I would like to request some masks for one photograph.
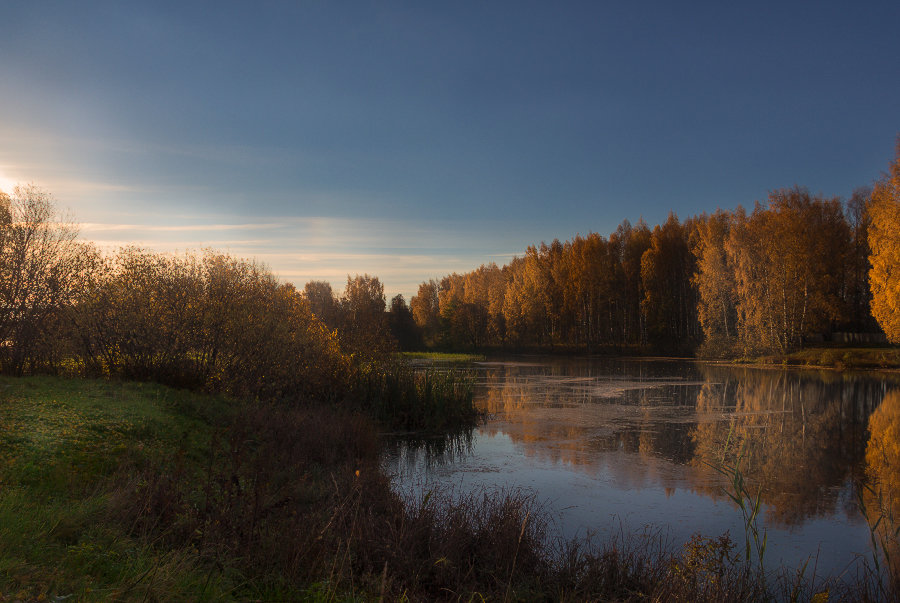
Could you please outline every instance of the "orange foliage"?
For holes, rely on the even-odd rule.
[[[872,313],[885,332],[889,340],[895,343],[900,343],[900,140],[897,142],[897,157],[891,166],[891,174],[876,184],[873,191],[869,212],[871,219],[869,229],[870,259],[872,267],[869,276],[872,293]]]

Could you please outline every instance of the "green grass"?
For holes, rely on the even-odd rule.
[[[34,377],[0,379],[0,598],[31,600],[73,596],[73,600],[315,599],[324,582],[329,601],[360,591],[360,585],[345,581],[346,527],[337,522],[364,493],[390,518],[398,508],[384,476],[377,469],[379,454],[375,425],[368,417],[332,409],[251,404],[145,383]],[[402,365],[392,372],[376,371],[366,383],[369,388],[368,411],[394,427],[445,427],[466,415],[466,422],[474,421],[470,382],[445,373],[417,373]]]
[[[109,519],[109,502],[116,485],[114,475],[125,467],[168,466],[178,451],[199,458],[214,427],[184,411],[200,404],[200,397],[158,386],[136,383],[114,383],[31,377],[20,379],[0,378],[0,596],[36,600],[48,597],[73,595],[77,601],[166,595],[169,599],[190,598],[202,589],[207,577],[187,550],[156,547],[129,534],[126,528]],[[209,586],[210,594],[222,594],[215,583]]]
[[[456,363],[465,363],[476,362],[485,360],[485,356],[480,354],[457,353],[435,352],[401,352],[400,357],[407,360],[427,360],[435,362]]]
[[[900,369],[900,347],[887,346],[853,347],[834,344],[809,347],[784,354],[773,354],[744,360],[747,362],[761,364],[773,364],[789,366],[832,368],[842,370]]]
[[[72,600],[79,601],[315,600],[327,582],[326,600],[342,600],[360,587],[335,570],[346,553],[341,521],[364,487],[376,499],[392,505],[386,479],[377,471],[378,451],[375,425],[366,417],[319,408],[295,408],[245,403],[143,383],[72,380],[50,377],[0,378],[0,601]]]

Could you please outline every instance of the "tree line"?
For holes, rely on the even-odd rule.
[[[897,157],[887,175],[870,188],[857,189],[847,202],[812,194],[801,186],[772,192],[765,203],[757,202],[751,212],[743,208],[700,215],[682,221],[672,212],[665,223],[650,228],[642,219],[633,225],[626,220],[608,238],[595,233],[531,247],[502,268],[492,263],[471,271],[421,283],[409,306],[427,344],[452,348],[575,348],[589,350],[638,346],[665,352],[699,352],[713,356],[790,350],[839,332],[886,333],[890,341],[900,342],[900,142]]]
[[[502,268],[490,263],[470,272],[423,282],[408,306],[399,294],[388,305],[380,279],[367,275],[349,277],[341,295],[326,282],[312,281],[299,290],[256,262],[211,251],[173,255],[129,247],[104,255],[92,244],[78,240],[76,225],[58,216],[50,193],[32,185],[16,187],[11,196],[0,192],[0,370],[7,373],[65,371],[139,378],[264,398],[331,395],[363,368],[386,361],[397,350],[432,346],[457,349],[618,349],[637,346],[667,352],[696,351],[714,356],[791,349],[834,332],[884,332],[889,340],[900,343],[900,143],[890,171],[870,189],[858,189],[847,203],[796,187],[772,192],[766,203],[679,220],[673,212],[662,225],[623,222],[608,238],[595,233],[531,247]]]

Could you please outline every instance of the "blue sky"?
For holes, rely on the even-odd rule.
[[[133,242],[157,249],[194,249],[207,245],[260,260],[301,287],[310,278],[330,280],[340,290],[348,274],[369,273],[381,277],[388,293],[413,294],[418,282],[493,261],[503,264],[530,244],[592,231],[607,235],[624,219],[662,222],[670,209],[681,217],[765,199],[770,190],[800,184],[815,193],[846,197],[887,170],[900,124],[900,2],[544,2],[54,2],[35,0],[0,4],[0,190],[13,182],[33,182],[50,190],[82,225],[82,235],[108,247]]]

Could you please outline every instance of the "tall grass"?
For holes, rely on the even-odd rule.
[[[456,430],[476,424],[481,415],[474,403],[473,393],[475,381],[473,373],[461,370],[440,370],[432,368],[418,370],[403,362],[376,364],[372,363],[356,366],[351,377],[351,390],[363,409],[377,419],[398,430],[415,430],[438,431]]]

